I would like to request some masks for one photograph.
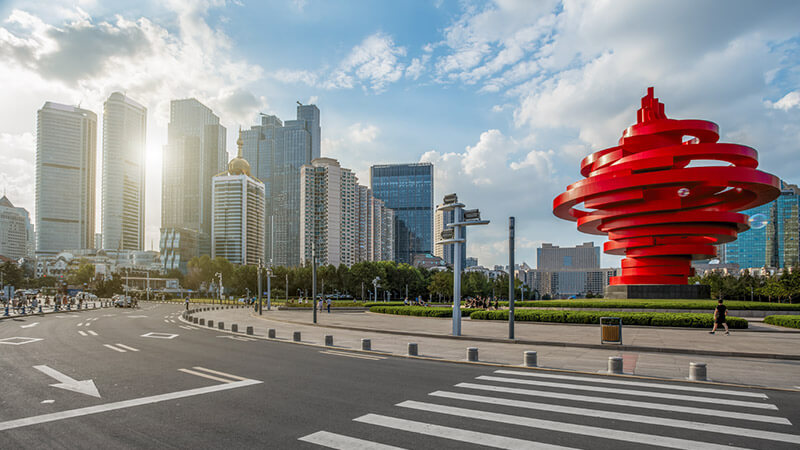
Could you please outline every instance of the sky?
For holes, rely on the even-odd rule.
[[[11,1],[0,1],[0,183],[12,202],[34,214],[35,113],[47,101],[78,105],[101,115],[104,100],[117,89],[147,107],[146,247],[158,249],[160,218],[162,148],[165,144],[170,100],[194,97],[214,110],[227,130],[227,151],[235,155],[236,130],[256,124],[259,111],[293,120],[297,101],[317,104],[321,110],[322,154],[355,171],[362,184],[369,185],[369,165],[425,161],[435,164],[435,201],[454,191],[469,208],[479,208],[488,226],[470,228],[467,252],[485,266],[507,263],[508,216],[516,216],[516,261],[535,266],[536,249],[543,241],[566,247],[590,241],[602,246],[603,237],[578,233],[574,225],[552,215],[552,200],[580,176],[579,161],[592,152],[616,145],[623,129],[634,123],[640,99],[652,85],[670,117],[712,120],[720,126],[721,141],[747,145],[759,150],[760,168],[796,185],[800,176],[800,1],[715,1],[558,1],[500,0],[480,2],[464,0],[408,1],[261,0]],[[98,129],[98,187],[101,181],[102,135]],[[619,266],[618,257],[603,256],[603,266]],[[98,191],[97,231],[100,226]]]

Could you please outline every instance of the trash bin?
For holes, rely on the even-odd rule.
[[[601,335],[601,344],[609,343],[616,344],[622,344],[622,323],[621,318],[615,317],[600,317]]]

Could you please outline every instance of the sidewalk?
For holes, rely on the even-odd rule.
[[[235,322],[242,332],[249,326],[254,327],[254,335],[266,337],[268,328],[276,329],[278,340],[291,341],[292,332],[301,331],[304,343],[323,345],[325,334],[334,335],[334,345],[340,349],[361,349],[361,338],[371,338],[372,350],[405,356],[408,342],[418,343],[420,356],[446,360],[464,361],[467,347],[478,347],[481,362],[522,365],[523,351],[536,350],[540,367],[596,372],[605,372],[609,356],[622,356],[625,373],[675,379],[687,379],[690,361],[708,363],[708,376],[712,381],[740,384],[800,389],[800,360],[770,359],[657,352],[658,348],[668,347],[693,351],[716,351],[727,352],[744,351],[797,358],[800,353],[800,333],[750,332],[732,332],[729,337],[721,333],[709,335],[708,330],[623,327],[623,343],[652,348],[654,351],[629,351],[610,345],[594,348],[578,347],[583,345],[599,347],[599,330],[597,326],[519,323],[515,327],[517,341],[540,341],[536,344],[521,344],[506,340],[509,325],[505,322],[483,322],[463,320],[461,338],[450,337],[452,320],[376,314],[361,312],[318,312],[318,325],[312,325],[312,311],[265,311],[261,317],[246,308],[198,312],[194,317],[223,321],[227,330]]]

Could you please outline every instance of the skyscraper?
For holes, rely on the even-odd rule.
[[[725,244],[719,256],[722,262],[738,264],[741,269],[766,267],[777,268],[796,267],[800,261],[800,187],[781,181],[781,195],[771,202],[742,212],[752,218],[760,216],[764,222],[753,224],[750,230],[739,234],[737,240]]]
[[[101,218],[103,243],[102,249],[143,250],[144,246],[145,192],[145,164],[146,108],[120,92],[113,92],[104,104],[103,125],[103,167],[102,190],[102,214]]]
[[[51,102],[46,102],[37,114],[36,183],[35,205],[36,211],[36,255],[54,255],[66,249],[85,249],[93,247],[95,215],[95,182],[97,119],[95,112]]]
[[[434,192],[433,165],[429,163],[414,163],[408,164],[375,165],[371,167],[371,185],[374,196],[384,202],[395,213],[394,248],[396,261],[411,264],[414,254],[433,253],[433,196]]]
[[[441,240],[441,232],[445,229],[451,229],[446,225],[455,222],[455,210],[439,210],[438,207],[435,211],[434,228],[434,242]],[[434,243],[434,255],[443,259],[447,265],[454,266],[455,261],[454,256],[455,252],[454,245],[443,245]],[[462,262],[461,267],[466,269],[466,242],[461,244],[461,258]],[[466,227],[462,227],[461,233],[461,237],[466,238],[467,231]],[[464,220],[460,216],[459,221]]]
[[[220,125],[218,117],[207,107],[195,99],[172,100],[170,111],[170,121],[168,125],[168,143],[164,150],[162,173],[162,206],[161,241],[162,259],[166,269],[178,268],[185,271],[188,260],[195,256],[204,254],[211,255],[211,217],[212,177],[225,169],[227,157],[225,146],[226,129]]]
[[[15,207],[5,195],[0,200],[0,255],[13,260],[18,260],[22,258],[31,256],[29,243],[33,236],[31,236],[33,230],[31,226],[28,211],[20,207]]]
[[[277,116],[261,115],[261,124],[243,132],[243,157],[253,164],[253,174],[264,183],[266,195],[265,213],[267,226],[265,232],[265,255],[276,265],[297,266],[301,261],[300,243],[301,226],[300,221],[300,168],[320,156],[320,111],[315,105],[298,105],[297,110],[297,119],[283,122]]]
[[[264,214],[264,184],[252,175],[250,165],[242,156],[242,148],[243,142],[240,130],[240,136],[237,142],[239,154],[228,163],[228,170],[213,177],[213,190],[212,247],[212,257],[222,256],[232,263],[254,265],[264,258],[265,219]]]

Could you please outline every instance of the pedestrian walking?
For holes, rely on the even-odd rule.
[[[719,325],[723,325],[725,330],[725,334],[729,336],[729,329],[726,320],[727,312],[727,308],[723,303],[723,299],[720,299],[715,309],[714,314],[714,324],[712,329],[708,334],[714,334],[717,329]]]
[[[186,311],[188,311],[190,299],[188,295],[185,299],[185,307]]]
[[[318,302],[318,307],[320,312],[324,311],[323,310],[323,301],[321,298]]]
[[[331,300],[332,299],[328,298],[326,304],[327,302],[327,313],[330,313],[331,309]]]

